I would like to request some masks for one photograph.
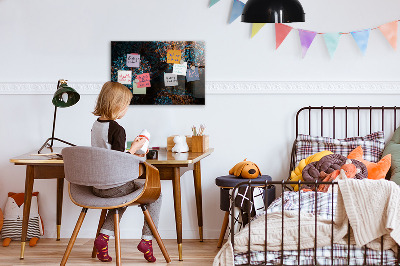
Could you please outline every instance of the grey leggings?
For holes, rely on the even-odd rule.
[[[127,195],[137,190],[142,188],[144,186],[144,182],[134,180],[122,185],[117,187],[106,189],[98,189],[93,187],[93,194],[99,197],[108,198],[119,197]],[[162,195],[160,194],[159,198],[154,202],[150,204],[145,204],[153,220],[156,227],[158,228],[159,218],[162,201]],[[115,209],[110,209],[112,210],[108,210],[106,218],[104,223],[100,232],[101,233],[111,236],[114,236],[114,220],[113,216],[115,213]],[[142,233],[142,239],[151,240],[153,236],[149,226],[145,220],[144,223]],[[118,209],[120,220],[127,207],[118,208]]]

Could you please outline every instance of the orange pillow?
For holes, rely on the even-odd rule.
[[[382,158],[379,162],[375,163],[367,161],[363,159],[363,151],[361,146],[356,147],[353,151],[346,157],[350,159],[355,159],[365,164],[367,168],[368,172],[368,179],[372,179],[376,180],[385,178],[387,173],[388,172],[391,165],[391,154],[388,154]]]

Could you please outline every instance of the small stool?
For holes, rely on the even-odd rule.
[[[215,181],[216,185],[220,187],[220,209],[225,212],[225,214],[217,247],[220,248],[224,239],[229,220],[230,210],[230,197],[229,199],[230,189],[234,188],[237,184],[251,180],[252,181],[261,181],[265,182],[266,180],[273,181],[271,177],[267,175],[262,175],[254,179],[248,179],[237,177],[233,175],[229,175],[225,176],[216,177]],[[272,203],[275,199],[275,186],[271,186],[268,190],[267,206]]]

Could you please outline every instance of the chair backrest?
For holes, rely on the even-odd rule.
[[[139,177],[139,163],[144,161],[144,158],[131,155],[123,152],[94,147],[75,146],[62,149],[62,153],[64,164],[65,179],[72,183],[80,185],[101,187],[104,186],[116,186],[120,185]]]

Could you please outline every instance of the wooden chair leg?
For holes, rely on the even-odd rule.
[[[121,265],[121,254],[120,239],[120,235],[119,218],[119,214],[118,209],[115,209],[114,220],[114,225],[115,243],[116,261],[116,265],[119,266]]]
[[[171,261],[171,260],[167,251],[164,245],[156,227],[152,219],[150,214],[145,205],[140,205],[144,214],[145,219],[151,230],[153,235],[155,238],[164,257],[167,263],[170,263]]]
[[[217,248],[221,248],[223,240],[224,240],[224,238],[228,224],[229,220],[229,211],[226,211],[225,214],[221,229],[219,240],[217,246]]]
[[[84,219],[87,212],[87,208],[82,208],[82,210],[77,222],[74,230],[71,237],[65,252],[61,262],[60,265],[63,266],[65,265],[71,252],[73,246],[78,234]]]
[[[107,209],[102,209],[102,211],[100,217],[97,231],[95,239],[97,238],[104,223],[107,212]],[[96,258],[97,252],[97,251],[94,245],[93,244],[92,257],[92,258]]]

